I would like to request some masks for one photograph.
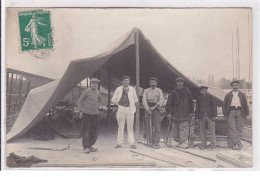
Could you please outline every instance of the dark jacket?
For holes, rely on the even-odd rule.
[[[245,116],[249,115],[249,108],[247,102],[246,95],[243,93],[239,91],[238,95],[240,99],[241,109],[241,117],[245,117]],[[223,115],[227,117],[229,113],[232,100],[233,96],[232,91],[228,93],[227,93],[224,99],[224,101],[222,107]]]
[[[190,113],[191,115],[194,111],[194,104],[193,99],[191,93],[189,89],[185,87],[182,88],[184,89],[179,89],[177,88],[173,91],[172,91],[168,97],[168,98],[165,109],[166,109],[167,113],[172,115],[173,118],[178,121],[188,120],[191,118]]]
[[[206,111],[208,117],[210,118],[218,116],[217,115],[217,106],[215,100],[215,98],[211,95],[207,93],[206,94],[202,96],[202,95],[197,98],[196,103],[195,118],[198,119],[202,119]]]

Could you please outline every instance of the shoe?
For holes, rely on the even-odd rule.
[[[83,151],[83,153],[87,154],[91,153],[90,152],[89,148],[85,148]]]
[[[203,150],[206,149],[206,145],[204,144],[200,144],[199,147],[199,149]]]
[[[116,149],[121,148],[121,147],[122,146],[117,144],[115,147]]]
[[[90,148],[90,152],[97,152],[99,150],[97,148],[91,147]]]
[[[214,150],[212,151],[216,150],[216,146],[215,145],[211,145],[209,146],[210,150]]]
[[[188,149],[190,147],[185,143],[183,143],[178,146],[178,147],[182,149]]]
[[[175,141],[173,141],[170,145],[173,147],[179,147],[180,145],[180,143]]]
[[[130,148],[135,149],[136,149],[138,148],[134,145],[130,145]]]
[[[154,149],[160,149],[161,148],[159,144],[155,144],[154,147]]]
[[[235,143],[232,148],[232,150],[239,150],[238,147],[237,143],[236,145]]]

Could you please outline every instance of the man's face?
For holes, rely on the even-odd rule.
[[[128,78],[126,78],[122,80],[123,87],[124,86],[129,86],[130,82],[130,79]]]
[[[98,88],[98,83],[96,82],[92,82],[91,84],[91,88],[95,90]]]
[[[157,81],[156,80],[152,80],[148,83],[150,83],[150,87],[155,88],[157,85]]]
[[[233,82],[232,87],[234,91],[238,91],[239,87],[239,84],[238,83],[234,83]]]
[[[178,88],[178,89],[182,89],[183,87],[183,83],[184,85],[183,81],[177,81],[176,84]]]
[[[200,91],[201,95],[205,95],[207,93],[207,89],[201,89]]]

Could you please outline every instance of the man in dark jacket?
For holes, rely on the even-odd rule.
[[[190,90],[186,87],[183,86],[184,82],[184,79],[180,77],[176,79],[176,85],[177,85],[176,89],[172,91],[168,97],[168,99],[166,105],[167,116],[168,118],[173,120],[174,122],[174,126],[173,131],[174,141],[176,142],[175,146],[186,149],[187,147],[188,149],[188,145],[186,142],[188,138],[189,134],[189,126],[192,113],[193,115],[194,109],[194,104],[192,96]]]
[[[223,114],[228,121],[229,133],[229,147],[230,147],[234,150],[240,150],[242,146],[241,141],[241,136],[243,131],[244,125],[244,119],[249,117],[249,108],[247,102],[247,100],[245,94],[239,91],[239,81],[231,81],[231,85],[233,89],[232,91],[226,94],[222,108],[223,112]]]
[[[217,115],[217,108],[214,97],[207,92],[208,87],[204,86],[200,86],[199,89],[201,95],[197,98],[196,102],[196,106],[195,115],[196,122],[199,121],[200,129],[201,143],[199,147],[201,149],[205,149],[207,145],[206,142],[206,126],[208,123],[208,128],[210,135],[210,146],[212,149],[216,149],[216,145],[215,126],[215,122]]]

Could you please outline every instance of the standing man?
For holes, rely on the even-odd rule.
[[[117,144],[114,148],[121,148],[122,142],[123,144],[125,121],[127,125],[128,137],[128,141],[130,145],[130,148],[134,149],[138,148],[134,145],[134,134],[133,130],[134,122],[134,115],[136,111],[136,104],[138,104],[138,100],[135,89],[133,87],[129,86],[130,82],[130,78],[129,76],[125,76],[121,78],[122,82],[122,86],[120,86],[116,89],[112,98],[112,102],[118,106],[117,116],[118,128]]]
[[[230,147],[234,150],[240,150],[242,146],[241,141],[241,136],[243,131],[244,125],[244,120],[245,118],[249,119],[249,108],[247,102],[247,100],[245,94],[240,91],[239,90],[239,81],[236,80],[231,82],[231,86],[233,89],[232,91],[226,94],[222,108],[223,112],[223,114],[228,121],[229,133],[229,147]]]
[[[168,118],[173,120],[174,124],[173,130],[174,142],[175,140],[174,146],[186,149],[189,147],[187,142],[189,134],[189,130],[190,122],[192,115],[194,111],[194,104],[192,96],[190,91],[187,87],[183,86],[184,82],[183,78],[180,77],[176,79],[176,85],[177,85],[176,89],[172,91],[168,97],[167,103],[166,104],[166,108],[167,116]]]
[[[217,115],[217,105],[216,105],[214,97],[207,92],[208,87],[204,86],[200,86],[199,89],[201,95],[197,98],[196,102],[196,106],[195,115],[196,122],[199,122],[200,129],[201,143],[199,146],[200,149],[205,149],[207,145],[206,140],[206,127],[208,123],[208,129],[210,133],[210,148],[214,150],[215,148],[216,150],[216,145],[215,126],[215,122]]]
[[[160,147],[159,143],[160,139],[160,135],[161,115],[159,108],[162,106],[163,102],[163,94],[161,89],[156,87],[157,85],[158,79],[154,77],[153,77],[149,79],[150,88],[145,89],[143,94],[143,98],[142,102],[147,114],[148,114],[148,119],[152,118],[151,119],[152,123],[151,131],[153,131],[153,138],[152,143],[154,147],[154,148],[159,149]],[[146,121],[146,124],[148,124],[150,122]],[[146,130],[146,134],[148,133]]]
[[[101,95],[98,89],[98,85],[100,82],[98,79],[94,78],[90,80],[90,88],[87,89],[83,92],[78,101],[79,115],[79,116],[82,120],[82,145],[84,149],[83,152],[87,154],[90,152],[96,152],[97,148],[92,147],[95,143],[97,139],[99,130],[99,108],[101,100]]]

